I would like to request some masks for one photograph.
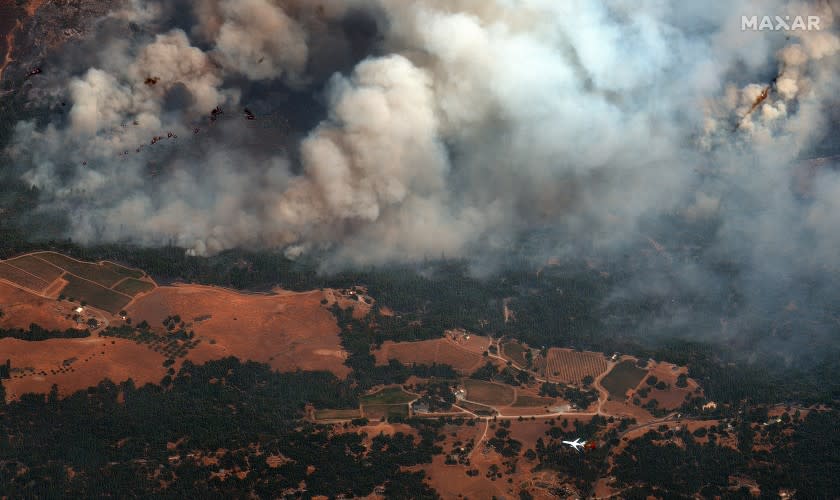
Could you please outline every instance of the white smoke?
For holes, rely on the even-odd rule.
[[[762,3],[762,12],[807,14],[819,8],[823,31],[778,33],[740,31],[740,15],[758,7],[753,2],[715,2],[703,8],[656,2],[558,2],[550,0],[462,0],[310,2],[203,0],[194,3],[189,22],[155,36],[103,40],[97,64],[65,84],[71,107],[68,121],[41,129],[22,122],[9,152],[25,167],[24,179],[45,191],[44,207],[69,211],[72,237],[82,242],[129,240],[150,245],[173,241],[199,255],[239,246],[282,247],[292,256],[317,248],[333,248],[339,261],[369,262],[471,254],[485,245],[503,245],[521,229],[555,224],[599,245],[613,245],[637,236],[639,220],[652,214],[678,212],[690,219],[729,216],[720,183],[705,183],[697,172],[721,171],[758,198],[772,192],[773,217],[757,221],[764,232],[751,240],[760,245],[780,238],[772,222],[805,216],[778,188],[790,181],[790,162],[824,135],[825,110],[836,97],[838,39],[830,4]],[[295,151],[278,153],[267,145],[282,138],[268,135],[264,147],[245,144],[242,120],[243,95],[253,84],[322,93],[327,115],[295,145]],[[341,21],[360,9],[375,20],[382,35],[350,72],[333,75],[325,85],[311,74],[334,52],[344,58],[358,48],[350,29],[341,36]],[[172,14],[162,7],[143,2],[111,16],[154,29]],[[832,189],[825,189],[801,226],[830,227]],[[767,171],[758,181],[741,160],[757,157]],[[209,111],[221,105],[225,120],[208,123]],[[778,77],[767,97],[751,110],[772,77]],[[738,214],[725,225],[726,232],[747,223]],[[184,104],[171,111],[173,96],[184,94]],[[159,144],[148,143],[156,136],[168,136]]]

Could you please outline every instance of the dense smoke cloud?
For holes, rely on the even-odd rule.
[[[93,54],[66,59],[42,100],[68,99],[69,116],[44,127],[22,121],[9,151],[26,181],[43,191],[42,209],[69,213],[69,235],[79,242],[126,241],[149,245],[173,242],[201,255],[239,246],[281,248],[291,255],[327,249],[334,263],[368,263],[466,255],[504,247],[533,228],[562,228],[563,237],[544,243],[544,254],[561,253],[571,239],[609,250],[644,238],[641,220],[670,213],[689,221],[720,220],[718,251],[756,257],[757,266],[776,265],[797,255],[796,266],[836,265],[840,176],[822,168],[806,202],[791,187],[796,163],[825,137],[838,88],[837,5],[825,2],[715,2],[699,6],[650,2],[582,2],[479,0],[359,0],[314,2],[269,0],[202,0],[194,2],[128,2],[99,23]],[[820,15],[821,31],[741,31],[741,15]],[[265,125],[267,117],[301,112],[309,117],[285,127]],[[242,113],[245,107],[257,118],[250,123]],[[223,110],[212,122],[211,109]]]

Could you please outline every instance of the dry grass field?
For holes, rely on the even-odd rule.
[[[647,370],[638,368],[633,361],[626,360],[619,363],[601,380],[601,385],[610,393],[610,398],[622,401],[626,398],[627,391],[636,387],[647,374]]]
[[[481,404],[492,406],[507,406],[513,404],[516,397],[515,391],[512,387],[505,385],[481,380],[469,379],[465,379],[464,384],[466,391],[466,399]]]
[[[536,441],[540,438],[547,440],[545,433],[549,427],[546,419],[539,419],[535,421],[527,420],[522,422],[510,421],[509,431],[512,438],[522,443],[522,449],[518,457],[514,458],[516,465],[515,470],[511,474],[503,462],[508,460],[496,451],[484,452],[484,443],[479,443],[470,456],[470,466],[446,464],[446,456],[457,447],[467,443],[479,441],[488,424],[481,421],[474,426],[461,426],[447,425],[442,428],[441,434],[446,436],[445,440],[435,443],[443,448],[444,454],[434,456],[431,463],[409,468],[409,470],[417,470],[421,468],[426,471],[429,484],[445,499],[467,498],[474,499],[504,498],[511,499],[519,498],[522,490],[528,491],[531,498],[542,499],[567,498],[551,492],[552,487],[558,486],[558,475],[556,471],[540,469],[538,460],[530,460],[524,457],[525,450],[536,448]],[[488,478],[489,469],[495,466],[503,477]],[[486,437],[492,436],[499,427],[497,423],[495,428],[488,428]],[[478,470],[478,475],[470,476],[465,473],[471,469]]]
[[[278,371],[309,370],[326,370],[344,378],[351,370],[343,364],[347,354],[341,347],[337,322],[322,301],[331,290],[296,293],[279,290],[274,294],[245,294],[217,287],[190,285],[158,287],[146,279],[120,277],[124,290],[132,292],[147,290],[132,301],[131,297],[62,271],[62,277],[54,279],[49,288],[57,294],[59,287],[68,296],[73,295],[77,302],[57,300],[25,290],[20,285],[0,281],[0,328],[28,328],[32,322],[48,330],[63,330],[80,326],[73,318],[79,301],[84,300],[92,307],[82,315],[82,319],[93,317],[112,326],[125,324],[118,316],[95,312],[98,308],[114,314],[124,307],[135,325],[145,320],[151,325],[151,333],[159,335],[166,331],[162,319],[179,314],[185,323],[184,328],[195,335],[195,345],[183,351],[173,368],[177,369],[184,358],[199,363],[230,356],[266,363]],[[0,339],[0,353],[11,360],[13,378],[4,383],[10,399],[28,391],[48,392],[53,384],[58,384],[60,393],[65,394],[94,385],[106,377],[117,383],[132,378],[137,384],[160,381],[166,373],[162,361],[176,354],[151,343],[122,338],[98,337],[95,332],[92,337],[81,339],[53,339],[37,342],[28,342],[12,339]],[[138,275],[135,271],[110,263],[98,265],[105,274],[118,271]],[[9,265],[26,280],[39,280],[38,287],[47,282]],[[27,266],[38,265],[37,259],[32,257],[25,260]],[[44,262],[44,268],[55,274],[54,265]],[[89,269],[83,265],[73,269]]]
[[[393,417],[400,417],[405,418],[409,416],[408,404],[368,404],[360,406],[364,417],[370,420],[389,419]]]
[[[64,396],[97,384],[106,378],[118,383],[132,378],[137,387],[147,383],[159,383],[166,373],[166,369],[162,365],[165,357],[129,340],[92,337],[77,339],[52,339],[35,342],[30,342],[14,339],[0,339],[0,351],[5,359],[11,359],[12,378],[4,381],[7,400],[12,400],[27,392],[48,393],[54,383],[58,386],[59,394]]]
[[[395,359],[404,364],[423,364],[430,365],[436,362],[440,339],[413,342],[404,342],[398,343],[391,341],[385,341],[378,350],[373,352],[377,365],[386,365],[390,359]]]
[[[528,395],[521,394],[517,396],[516,401],[511,405],[514,407],[526,407],[530,408],[535,407],[541,407],[545,406],[554,405],[555,399],[551,398]]]
[[[648,387],[649,391],[647,398],[641,398],[642,404],[652,399],[656,399],[658,403],[658,408],[669,409],[676,409],[684,402],[687,395],[694,395],[696,390],[699,386],[695,380],[687,377],[687,368],[664,362],[656,362],[648,369],[648,375],[656,377],[658,381],[664,382],[667,387],[665,390],[660,390],[655,387],[650,387],[643,383],[643,387]],[[680,375],[686,375],[686,387],[677,387],[677,380]]]
[[[579,384],[587,375],[596,378],[607,369],[607,362],[602,353],[588,352],[580,352],[567,349],[551,348],[548,352],[545,369],[545,378],[553,382],[560,382],[570,384]]]
[[[526,352],[527,354],[528,349],[518,342],[513,341],[509,342],[502,343],[502,355],[511,360],[518,365],[523,367],[527,365]]]
[[[63,330],[77,327],[76,322],[66,317],[72,310],[70,303],[59,303],[54,300],[43,298],[4,282],[0,282],[0,309],[4,313],[0,320],[0,328],[28,328],[30,324],[34,323],[48,330]],[[4,350],[0,347],[0,359]]]
[[[386,387],[374,393],[363,396],[359,399],[362,404],[402,404],[407,403],[415,399],[417,396],[408,393],[400,387]]]
[[[357,408],[352,409],[322,409],[314,411],[314,417],[318,420],[340,420],[353,419],[361,417],[361,411]]]
[[[413,342],[404,342],[396,343],[392,341],[387,341],[382,344],[381,348],[373,352],[378,365],[386,365],[390,359],[395,359],[404,364],[421,364],[430,365],[434,363],[451,365],[457,371],[463,374],[469,374],[482,365],[484,360],[482,355],[469,347],[464,347],[446,338]]]
[[[326,292],[316,291],[298,293],[258,294],[245,294],[222,288],[197,285],[178,285],[157,288],[136,298],[126,309],[135,324],[145,320],[154,328],[163,331],[162,321],[169,316],[178,315],[187,322],[186,328],[195,332],[196,337],[204,340],[186,356],[197,363],[232,355],[244,360],[263,362],[280,371],[307,370],[328,370],[342,378],[351,371],[343,364],[346,354],[341,347],[338,326],[332,314],[320,303]]]

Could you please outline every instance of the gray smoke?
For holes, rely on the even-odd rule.
[[[818,170],[806,204],[791,187],[797,162],[830,134],[830,110],[836,108],[838,60],[837,5],[829,3],[722,1],[700,4],[649,2],[559,2],[552,0],[358,0],[313,2],[270,0],[202,0],[191,3],[130,2],[111,13],[95,36],[95,54],[67,58],[62,69],[68,80],[52,79],[42,96],[67,96],[68,118],[43,126],[21,121],[9,151],[25,180],[43,191],[42,209],[68,213],[68,234],[81,243],[129,241],[145,245],[173,242],[196,254],[211,254],[233,247],[283,248],[290,256],[327,249],[335,265],[470,255],[503,248],[533,228],[560,227],[564,238],[543,243],[544,256],[563,253],[572,239],[611,251],[646,238],[641,221],[667,213],[687,222],[718,220],[716,252],[730,252],[755,263],[757,275],[775,266],[836,267],[840,228],[840,175],[829,169]],[[789,15],[820,15],[821,31],[741,31],[741,15]],[[702,288],[702,270],[685,267],[685,283]],[[769,96],[748,113],[765,87],[778,76]],[[266,119],[290,116],[288,127]],[[217,105],[224,111],[214,122],[209,114]],[[257,116],[246,121],[244,107]]]

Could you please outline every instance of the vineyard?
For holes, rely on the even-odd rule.
[[[607,370],[607,361],[601,353],[587,352],[578,352],[565,349],[551,348],[548,353],[545,363],[544,375],[549,381],[570,384],[578,384],[587,376],[595,378]]]

